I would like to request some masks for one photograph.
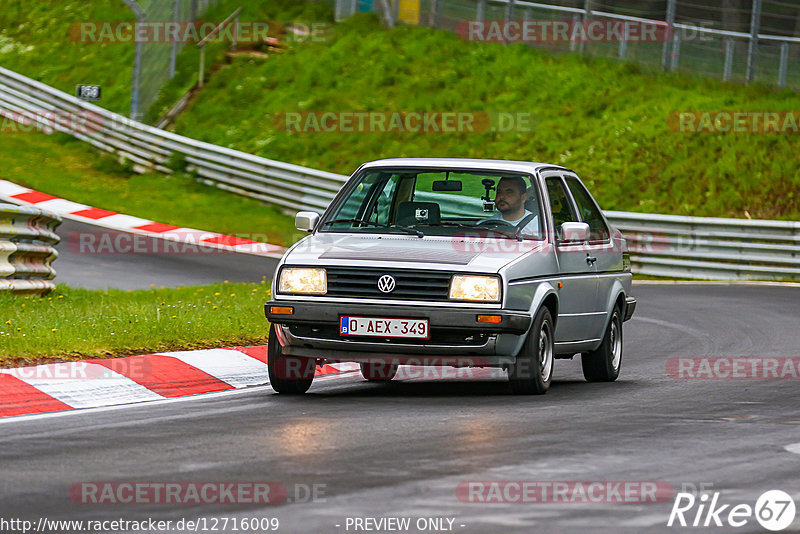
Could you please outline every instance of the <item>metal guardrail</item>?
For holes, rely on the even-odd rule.
[[[200,179],[210,184],[290,209],[323,210],[346,180],[346,176],[280,162],[192,139],[140,123],[78,99],[39,82],[0,67],[0,112],[19,121],[25,121],[43,129],[68,133],[101,149],[131,162],[137,172],[152,170],[168,174],[174,172],[167,166],[174,155],[185,157],[187,171],[196,173]]]
[[[634,272],[648,275],[702,279],[800,279],[800,222],[696,217],[632,213],[611,211],[605,213],[612,224],[622,232],[628,242]]]
[[[207,184],[293,210],[323,211],[349,177],[281,162],[195,140],[130,120],[33,80],[0,67],[0,113],[45,129],[68,133],[100,149],[132,162],[137,172],[152,170],[168,174],[173,172],[167,165],[176,154],[185,158],[186,168]],[[800,222],[791,222],[703,218],[619,212],[606,212],[609,219],[629,239],[634,270],[640,273],[661,276],[720,279],[777,278],[800,278]]]
[[[61,224],[62,219],[58,216],[34,207],[0,203],[0,291],[9,291],[17,293],[25,293],[44,294],[50,292],[55,287],[51,280],[57,275],[51,264],[59,256],[54,247],[60,240],[54,229]]]

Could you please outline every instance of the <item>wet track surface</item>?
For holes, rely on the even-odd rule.
[[[137,250],[160,252],[168,249],[166,240],[137,236],[133,242],[133,234],[104,229],[99,227],[68,220],[64,220],[57,230],[62,239],[57,248],[59,257],[54,264],[57,274],[55,281],[75,287],[94,289],[116,288],[121,289],[149,289],[151,285],[171,287],[205,284],[227,280],[234,282],[260,282],[265,274],[270,280],[279,260],[271,258],[226,252],[215,249],[191,246],[175,248],[186,253],[132,253]]]
[[[625,352],[621,377],[613,384],[588,384],[582,378],[579,359],[557,360],[551,392],[541,397],[512,397],[504,379],[477,374],[472,378],[411,378],[384,385],[369,384],[355,375],[318,380],[305,397],[284,397],[265,387],[180,400],[0,423],[0,516],[39,519],[174,519],[199,517],[278,517],[281,532],[356,532],[347,517],[411,517],[411,533],[418,518],[451,518],[453,532],[673,532],[666,526],[673,500],[670,494],[660,503],[466,503],[457,496],[458,485],[471,481],[645,481],[664,482],[678,491],[685,485],[711,487],[725,504],[754,503],[763,491],[780,488],[800,500],[800,456],[784,447],[800,442],[800,396],[797,379],[767,380],[732,379],[706,380],[676,379],[666,372],[670,357],[800,357],[800,288],[685,285],[634,286],[639,306],[633,319],[625,324]],[[287,486],[291,500],[298,485],[319,485],[325,501],[283,503],[270,506],[106,505],[78,504],[69,499],[71,485],[91,481],[133,482],[274,481]],[[743,528],[724,527],[715,531],[764,532],[753,519]]]

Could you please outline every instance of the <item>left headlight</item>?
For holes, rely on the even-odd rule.
[[[279,293],[304,294],[325,294],[327,291],[327,277],[325,269],[317,268],[304,268],[286,267],[281,270],[279,284]]]
[[[451,280],[449,295],[449,299],[482,302],[499,302],[501,296],[500,285],[500,278],[496,276],[454,275]]]

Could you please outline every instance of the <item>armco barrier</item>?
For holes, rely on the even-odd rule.
[[[0,291],[43,294],[53,290],[54,284],[50,281],[57,275],[51,264],[58,256],[54,246],[61,240],[54,230],[61,222],[61,218],[37,208],[0,203]]]
[[[800,279],[800,222],[693,217],[619,212],[605,212],[611,223],[622,232],[628,242],[634,272],[651,275],[703,279]]]
[[[323,211],[346,180],[346,176],[280,162],[195,140],[137,122],[83,101],[34,80],[0,67],[0,113],[32,127],[68,133],[101,149],[131,161],[138,172],[150,170],[171,174],[168,163],[176,154],[185,158],[188,170],[194,172],[206,183],[243,195],[259,199],[289,209]],[[609,219],[630,239],[634,272],[662,276],[719,279],[800,279],[800,222],[702,218],[618,212],[606,212]]]
[[[171,157],[176,154],[184,157],[188,170],[195,172],[202,179],[216,186],[292,209],[323,210],[346,180],[345,176],[280,162],[195,140],[140,123],[78,99],[39,82],[0,67],[0,113],[19,122],[43,129],[68,133],[102,150],[113,153],[130,161],[136,171],[154,170],[165,173],[173,172],[167,165]]]

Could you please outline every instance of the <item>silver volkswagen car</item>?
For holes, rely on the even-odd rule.
[[[544,394],[550,387],[555,359],[581,355],[584,377],[589,381],[613,381],[619,376],[623,351],[622,325],[634,312],[636,301],[630,295],[632,275],[625,240],[609,223],[575,172],[557,165],[512,161],[461,159],[385,159],[361,165],[322,215],[304,211],[296,215],[296,228],[311,233],[288,250],[279,263],[273,283],[273,299],[264,306],[270,324],[268,368],[271,385],[279,393],[304,393],[311,385],[317,365],[332,362],[358,362],[365,380],[390,381],[401,365],[505,368],[513,393]]]

